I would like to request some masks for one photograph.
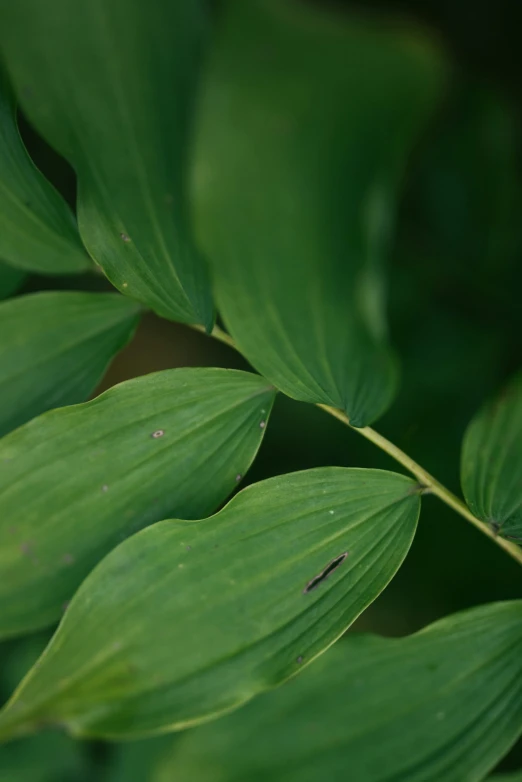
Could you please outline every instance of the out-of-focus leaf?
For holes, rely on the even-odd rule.
[[[371,636],[351,636],[325,655],[310,673],[259,699],[226,718],[183,735],[154,778],[154,782],[290,782],[324,782],[330,780],[370,782],[479,782],[507,751],[522,731],[522,602],[493,604],[443,619],[413,636],[402,639],[384,639]]]
[[[0,300],[7,298],[17,291],[23,283],[26,275],[23,271],[0,261]]]
[[[515,105],[497,90],[492,90],[479,83],[465,83],[455,86],[436,132],[423,152],[409,198],[405,224],[413,244],[410,251],[418,257],[428,257],[431,261],[425,264],[428,277],[435,276],[440,265],[452,274],[451,284],[466,285],[467,291],[485,291],[496,300],[503,287],[503,277],[522,250],[522,232],[520,221],[522,206],[522,190],[518,166],[520,124]]]
[[[522,782],[522,771],[503,774],[496,774],[488,778],[488,782]]]
[[[102,377],[111,359],[130,339],[138,322],[140,306],[128,299],[116,294],[97,294],[77,292],[45,292],[18,297],[0,304],[0,436],[53,407],[81,402],[88,398]]]
[[[33,729],[43,724],[64,724],[73,734],[125,738],[178,729],[213,718],[290,677],[330,645],[377,596],[399,568],[413,539],[421,501],[416,484],[407,477],[383,471],[339,468],[322,468],[273,478],[245,489],[214,517],[198,523],[167,519],[123,542],[87,578],[74,597],[53,640],[0,717],[0,736]]]
[[[51,624],[60,617],[63,608],[87,573],[109,550],[129,534],[172,513],[193,519],[211,512],[230,493],[252,461],[259,447],[275,391],[260,377],[243,372],[214,369],[178,369],[157,373],[120,384],[86,404],[50,411],[0,440],[0,636],[14,635]]]
[[[86,772],[88,764],[84,746],[68,737],[59,733],[49,736],[43,735],[26,738],[0,747],[0,779],[4,782],[74,782],[81,782],[88,779]]]
[[[464,438],[462,453],[461,474],[463,491],[470,510],[503,536],[522,542],[522,373],[519,373],[497,398],[487,404],[470,423]]]
[[[78,176],[78,219],[83,242],[115,286],[168,318],[212,327],[213,311],[205,264],[193,248],[185,217],[184,195],[188,129],[195,83],[206,24],[201,1],[175,2],[168,0],[92,0],[78,5],[67,0],[21,0],[3,4],[0,13],[0,38],[21,104],[42,135],[71,162]]]
[[[440,54],[414,33],[392,31],[354,21],[334,20],[303,3],[278,0],[229,0],[210,66],[200,112],[194,183],[196,223],[200,240],[214,267],[219,305],[228,328],[249,361],[284,392],[302,401],[321,402],[344,409],[355,426],[365,425],[382,413],[393,397],[396,377],[395,361],[386,344],[382,262],[387,253],[399,187],[408,154],[440,92],[443,70]]]
[[[75,273],[89,268],[91,262],[81,243],[74,216],[60,195],[38,170],[29,156],[20,137],[16,121],[16,110],[14,97],[11,92],[3,66],[0,61],[0,256],[13,265],[29,271],[44,273]]]
[[[114,747],[110,762],[108,763],[106,773],[103,777],[103,782],[151,782],[152,777],[164,754],[171,750],[173,742],[178,738],[168,734],[137,741],[126,741]]]

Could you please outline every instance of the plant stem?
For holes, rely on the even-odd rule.
[[[347,416],[341,410],[321,404],[316,405],[364,437],[372,442],[402,465],[417,478],[423,487],[440,499],[477,528],[484,534],[495,542],[522,565],[522,548],[500,537],[486,524],[473,515],[463,501],[454,494],[404,452],[383,436],[370,427],[355,427],[351,425]]]
[[[497,534],[485,523],[473,515],[463,501],[454,494],[404,452],[383,436],[370,427],[355,427],[351,425],[346,414],[340,410],[323,404],[316,404],[319,408],[336,418],[352,430],[360,434],[389,455],[416,477],[427,493],[432,493],[450,507],[498,545],[520,564],[522,564],[522,548],[508,541]],[[233,340],[226,332],[216,325],[210,336],[240,352]],[[193,326],[199,331],[204,332],[204,328],[200,326]]]

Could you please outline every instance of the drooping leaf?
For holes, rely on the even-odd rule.
[[[473,419],[466,432],[463,444],[461,468],[462,485],[467,504],[472,512],[505,537],[522,542],[522,373],[519,373],[496,399],[489,402]]]
[[[23,283],[25,278],[25,273],[21,270],[10,265],[0,261],[0,300],[7,298],[17,291]]]
[[[139,305],[119,295],[76,292],[45,292],[18,297],[0,304],[0,436],[51,408],[85,401],[92,393],[113,357],[129,340],[133,334],[139,319]]]
[[[64,725],[75,734],[127,738],[178,729],[207,720],[242,704],[254,695],[291,677],[334,642],[390,581],[404,559],[414,535],[420,504],[417,486],[407,477],[377,470],[322,468],[273,478],[245,489],[215,516],[197,523],[177,520],[162,521],[126,541],[104,559],[77,591],[53,640],[0,718],[0,736],[50,723]]]
[[[120,384],[88,403],[48,412],[0,440],[0,636],[14,635],[51,624],[59,618],[65,605],[88,572],[108,551],[129,534],[172,513],[192,518],[211,513],[231,491],[256,455],[275,393],[263,378],[242,372],[216,369],[180,369],[160,372]]]
[[[325,403],[345,410],[355,426],[365,425],[382,413],[393,397],[396,375],[395,361],[386,344],[382,262],[387,254],[399,186],[409,152],[439,94],[443,68],[437,52],[412,33],[398,33],[352,21],[329,19],[323,12],[292,0],[229,0],[210,65],[199,117],[194,180],[195,217],[200,241],[213,264],[219,307],[234,338],[251,363],[288,395],[304,401]]]
[[[206,26],[201,1],[175,2],[168,0],[93,0],[77,5],[65,0],[19,0],[2,5],[0,16],[0,38],[22,106],[43,136],[71,162],[79,178],[78,215],[81,236],[88,250],[116,287],[168,318],[212,327],[213,314],[206,268],[193,247],[185,218],[184,189],[188,134],[193,93]]]
[[[385,639],[372,636],[350,636],[326,654],[310,672],[272,693],[262,696],[238,712],[181,736],[151,782],[286,782],[322,782],[332,780],[370,782],[480,782],[522,733],[522,602],[493,604],[445,618],[411,637],[400,639]]]
[[[13,265],[26,270],[42,273],[73,273],[88,269],[91,262],[82,245],[74,216],[62,198],[36,167],[27,152],[20,136],[16,121],[16,106],[4,69],[0,60],[0,256]]]

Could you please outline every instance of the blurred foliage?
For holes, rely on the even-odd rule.
[[[455,3],[451,0],[374,0],[363,7],[405,13],[422,20],[446,45],[458,66],[444,107],[420,143],[406,185],[390,273],[390,333],[402,363],[402,382],[398,399],[377,428],[455,491],[459,490],[458,474],[462,434],[477,409],[521,363],[522,308],[517,294],[522,284],[522,181],[520,165],[521,129],[520,124],[522,59],[516,53],[519,46],[516,3]],[[392,584],[359,621],[356,628],[393,636],[410,632],[445,614],[484,602],[521,596],[518,566],[434,498],[426,497],[419,529],[410,555]],[[121,745],[75,744],[63,737],[44,734],[36,739],[25,739],[0,749],[0,779],[4,782],[88,782],[147,782],[158,759],[177,737],[169,737]],[[249,482],[293,470],[330,464],[398,469],[387,456],[313,407],[281,397],[277,402],[261,453],[248,477]],[[147,315],[132,345],[116,359],[102,386],[157,369],[187,365],[244,367],[244,361],[229,349],[183,327]],[[0,692],[5,697],[42,648],[40,638],[4,644],[0,649]],[[74,199],[74,181],[67,165],[24,123],[24,138],[37,162],[71,203]],[[100,278],[88,276],[71,279],[30,277],[23,291],[51,288],[105,290],[107,284]],[[521,766],[521,752],[505,761],[505,769]],[[332,2],[338,13],[354,3]],[[9,275],[0,267],[0,289]]]

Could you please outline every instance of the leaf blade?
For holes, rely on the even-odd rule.
[[[45,292],[21,296],[0,304],[0,331],[2,335],[0,346],[0,436],[50,409],[84,401],[94,390],[114,356],[131,338],[139,321],[140,309],[135,303],[119,295],[72,292]]]
[[[418,42],[360,24],[331,21],[326,15],[296,3],[258,2],[227,2],[224,22],[210,65],[198,119],[194,184],[195,219],[198,236],[214,270],[218,305],[229,330],[248,360],[286,394],[303,401],[328,404],[344,410],[357,427],[371,422],[389,405],[396,386],[396,362],[387,345],[383,293],[383,260],[388,250],[390,226],[407,153],[439,92],[442,66],[435,52],[423,50]]]
[[[285,782],[317,782],[328,779],[354,778],[359,782],[430,782],[481,781],[522,733],[522,711],[520,695],[522,601],[489,605],[447,617],[409,637],[397,639],[350,635],[326,654],[308,674],[251,703],[238,712],[181,736],[153,778],[154,782],[167,782],[174,770],[178,782],[237,782],[241,780]]]
[[[522,542],[522,373],[518,373],[498,397],[485,405],[468,426],[463,440],[461,462],[461,481],[466,502],[474,514],[505,537],[511,537],[518,542]]]
[[[37,169],[26,150],[17,127],[15,101],[3,66],[0,61],[0,256],[17,268],[40,273],[75,273],[87,270],[92,264],[81,242],[74,216],[65,202],[54,188]]]
[[[188,516],[211,512],[233,489],[255,456],[265,430],[259,423],[267,420],[274,397],[273,389],[260,377],[237,371],[202,369],[167,370],[120,384],[87,403],[48,412],[0,440],[0,460],[4,464],[0,478],[0,592],[4,606],[0,620],[0,635],[9,636],[48,625],[60,618],[64,605],[93,566],[125,536],[176,511]]]
[[[116,0],[109,4],[97,0],[74,9],[67,0],[54,0],[44,10],[38,0],[23,0],[17,5],[2,8],[3,43],[9,68],[26,112],[45,137],[71,162],[79,177],[78,216],[81,236],[89,252],[117,288],[149,306],[166,317],[211,328],[214,317],[205,263],[194,249],[185,215],[184,184],[192,96],[205,32],[205,16],[199,0],[188,3],[170,3],[165,0]]]
[[[73,600],[54,639],[5,714],[5,720],[25,718],[63,723],[76,734],[124,737],[147,735],[187,727],[236,707],[256,694],[294,675],[332,643],[387,584],[403,561],[414,534],[421,501],[414,483],[404,476],[375,470],[323,468],[271,479],[245,489],[215,516],[200,522],[163,521],[130,538],[107,557],[84,583]],[[346,554],[328,576],[325,572],[340,553]],[[322,572],[324,577],[313,591],[307,587]]]

